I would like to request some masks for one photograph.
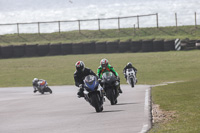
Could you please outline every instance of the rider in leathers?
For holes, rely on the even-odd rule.
[[[105,72],[110,71],[111,72],[116,76],[117,80],[121,81],[120,80],[119,75],[118,74],[113,67],[109,64],[108,65],[108,60],[107,59],[103,59],[100,61],[100,65],[97,70],[97,76],[101,79],[102,78],[102,74]],[[122,91],[120,87],[120,84],[119,86],[119,93],[122,93]]]
[[[39,81],[43,81],[43,79],[34,78],[32,82],[32,83],[34,90],[33,92],[36,93],[38,90],[38,83]]]
[[[76,66],[76,71],[74,72],[74,76],[75,86],[79,87],[80,88],[77,94],[79,98],[80,97],[84,97],[83,91],[84,91],[83,85],[84,83],[83,81],[85,77],[89,75],[93,75],[97,77],[95,73],[90,69],[85,67],[84,62],[82,61],[78,61],[77,63],[76,61],[75,68]]]
[[[134,72],[135,70],[135,76],[137,73],[137,69],[133,66],[131,62],[127,63],[127,64],[123,70],[123,73],[127,81],[126,69],[127,70],[129,68],[133,68]]]

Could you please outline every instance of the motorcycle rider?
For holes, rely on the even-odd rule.
[[[97,70],[97,75],[101,80],[102,76],[103,73],[108,71],[111,72],[116,76],[117,80],[119,80],[120,83],[120,79],[118,74],[113,67],[109,64],[107,59],[103,58],[105,59],[103,59],[100,61],[100,65]],[[120,84],[119,86],[119,93],[122,93],[122,91],[120,87]]]
[[[84,83],[83,81],[85,77],[89,75],[93,75],[97,77],[97,75],[90,69],[85,67],[84,62],[82,61],[77,61],[75,65],[76,69],[75,73],[74,71],[74,76],[75,86],[79,87],[80,88],[77,94],[79,98],[80,97],[84,97],[83,91],[84,91],[83,85]]]
[[[39,81],[43,81],[43,79],[38,80],[40,79],[36,78],[34,78],[32,82],[32,83],[34,90],[33,92],[36,93],[38,90],[38,83]]]
[[[134,68],[133,69],[135,72],[135,77],[137,73],[137,69],[133,66],[131,62],[128,62],[124,69],[123,68],[123,73],[127,81],[127,79],[126,70],[130,68]],[[136,82],[137,82],[137,81],[136,80]]]

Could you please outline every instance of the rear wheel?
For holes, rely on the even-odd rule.
[[[44,92],[45,91],[41,90],[41,94],[44,94]]]

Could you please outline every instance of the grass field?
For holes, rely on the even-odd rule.
[[[119,74],[121,78],[121,83],[125,85],[125,80],[123,76],[122,71],[127,62],[132,62],[134,66],[138,69],[138,84],[143,84],[154,85],[159,84],[165,82],[178,81],[182,81],[184,82],[179,82],[165,86],[156,87],[152,88],[152,96],[153,102],[160,105],[162,109],[176,111],[176,115],[177,117],[173,120],[165,124],[155,124],[153,128],[150,132],[169,132],[186,133],[190,132],[192,133],[196,133],[200,131],[200,116],[199,118],[200,110],[200,90],[199,88],[200,84],[199,79],[200,81],[200,50],[194,50],[192,51],[173,51],[167,52],[133,53],[100,54],[78,55],[54,56],[27,58],[4,59],[0,59],[0,72],[1,70],[0,79],[0,87],[29,86],[31,86],[31,82],[34,77],[46,79],[50,86],[57,85],[74,85],[73,74],[75,70],[75,66],[76,61],[80,60],[84,61],[86,66],[91,68],[95,73],[99,64],[99,63],[102,58],[107,58],[112,66],[114,67]]]
[[[200,50],[195,50],[193,51],[165,52],[145,53],[127,53],[105,54],[99,54],[77,55],[55,56],[38,57],[30,58],[23,58],[5,59],[1,59],[0,62],[1,73],[0,78],[0,87],[17,86],[31,86],[31,81],[34,77],[43,78],[47,80],[50,85],[70,85],[74,84],[73,78],[73,74],[75,70],[75,65],[76,61],[81,60],[85,62],[86,67],[91,68],[95,73],[102,58],[107,58],[112,66],[116,69],[119,74],[121,78],[122,83],[125,83],[122,72],[124,67],[130,60],[138,70],[138,76],[139,84],[157,84],[165,82],[176,81],[187,81],[192,79],[196,79],[199,77],[200,71],[199,73],[200,62],[199,58],[200,54]]]

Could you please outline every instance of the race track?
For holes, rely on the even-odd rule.
[[[4,88],[0,88],[0,133],[142,133],[147,131],[151,127],[150,98],[150,86],[146,85],[137,85],[133,88],[127,85],[121,85],[123,92],[118,98],[118,105],[110,105],[110,102],[106,99],[103,112],[96,113],[94,108],[87,102],[82,98],[77,98],[76,94],[78,89],[74,86],[49,86],[53,90],[53,94],[46,93],[42,95],[38,93],[33,93],[33,87],[22,87]]]

